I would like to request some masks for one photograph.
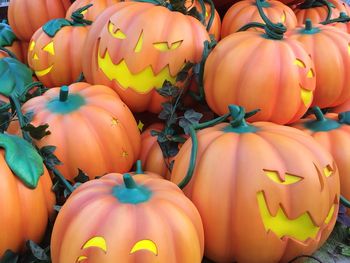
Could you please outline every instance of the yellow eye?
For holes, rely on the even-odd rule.
[[[55,55],[54,48],[54,46],[53,42],[50,42],[50,43],[46,45],[43,49],[45,51],[51,54],[51,55]]]
[[[266,176],[273,181],[279,184],[287,185],[296,183],[302,180],[304,178],[297,176],[287,173],[285,173],[284,181],[280,176],[280,174],[276,171],[274,171],[264,170]]]
[[[183,40],[179,40],[181,41],[177,41],[171,44],[169,48],[169,46],[168,42],[162,42],[154,43],[153,46],[157,49],[161,51],[168,51],[177,49],[182,44]]]
[[[325,177],[329,177],[333,174],[333,170],[331,166],[329,165],[327,165],[324,169],[324,173]]]
[[[298,66],[299,67],[306,68],[306,67],[305,63],[301,60],[300,59],[296,59],[294,62],[294,64]]]
[[[110,22],[109,22],[108,26],[108,30],[111,35],[115,38],[120,39],[126,39],[126,36],[120,29],[114,30],[114,24]]]
[[[29,51],[33,51],[35,46],[35,41],[34,40],[32,41],[31,42],[29,46]]]

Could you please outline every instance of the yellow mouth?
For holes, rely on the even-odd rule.
[[[53,66],[52,64],[51,66],[43,70],[37,71],[35,71],[36,76],[40,77],[45,75],[49,73],[51,70]]]
[[[313,91],[308,90],[302,87],[301,88],[301,98],[303,102],[306,107],[309,107],[312,101],[313,97]]]
[[[139,93],[146,93],[155,88],[161,88],[165,80],[175,83],[176,77],[172,77],[170,74],[169,65],[165,66],[156,76],[153,70],[150,65],[140,72],[136,74],[131,73],[124,59],[118,64],[113,63],[109,54],[107,50],[104,59],[98,53],[98,63],[99,67],[109,80],[114,80],[118,82],[122,88],[126,89],[130,88]]]
[[[262,217],[263,223],[266,231],[271,231],[275,233],[279,238],[286,237],[294,238],[294,239],[305,242],[309,238],[315,238],[320,230],[320,227],[315,225],[312,220],[310,216],[307,212],[294,219],[289,219],[284,212],[280,206],[275,216],[271,215],[269,211],[267,206],[265,197],[262,191],[257,193],[257,197],[260,213]],[[324,223],[327,224],[330,222],[334,214],[335,208],[334,204],[330,209]]]
[[[151,240],[149,240],[145,239],[145,240],[138,241],[133,247],[130,252],[130,254],[132,254],[138,251],[142,250],[146,250],[151,252],[155,255],[157,256],[158,254],[158,252],[156,244]]]

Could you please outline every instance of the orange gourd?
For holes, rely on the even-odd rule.
[[[204,246],[203,226],[198,212],[195,207],[176,185],[166,180],[152,178],[143,174],[132,175],[128,174],[109,174],[99,179],[88,182],[78,188],[70,197],[60,211],[54,226],[51,242],[51,254],[53,263],[81,262],[85,261],[91,263],[104,263],[121,262],[125,263],[140,262],[146,263],[161,262],[199,263],[202,259]]]
[[[185,142],[177,156],[171,176],[171,181],[182,187],[186,195],[191,199],[198,209],[203,221],[205,238],[205,256],[216,262],[287,262],[300,255],[310,255],[322,245],[330,234],[336,221],[339,202],[339,174],[334,160],[330,154],[310,136],[297,129],[268,122],[257,122],[250,124],[244,120],[245,113],[242,107],[230,106],[232,122],[228,123],[220,123],[199,131],[192,139]],[[192,144],[198,144],[197,158],[193,158]],[[192,180],[188,168],[190,162],[195,164]]]

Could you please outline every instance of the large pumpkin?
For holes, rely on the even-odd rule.
[[[203,221],[205,237],[205,255],[216,262],[244,262],[255,263],[287,262],[297,256],[304,254],[309,255],[322,245],[331,232],[336,221],[339,202],[339,177],[336,165],[330,154],[310,136],[297,129],[268,122],[257,122],[250,125],[243,120],[244,112],[241,107],[230,106],[232,114],[232,123],[222,123],[197,132],[198,152],[192,179],[184,189],[185,194],[191,199],[198,209]],[[171,180],[178,184],[183,181],[189,164],[193,140],[187,140],[176,157]]]
[[[30,240],[39,243],[44,236],[49,216],[53,211],[53,207],[55,203],[55,196],[51,189],[52,183],[48,172],[44,166],[42,159],[33,147],[29,143],[18,137],[12,135],[0,134],[0,176],[0,207],[1,211],[0,222],[0,261],[6,250],[11,250],[14,252],[19,252],[25,248],[25,241]]]
[[[202,259],[204,238],[202,222],[198,212],[194,205],[187,199],[176,185],[166,180],[152,178],[142,174],[131,177],[129,174],[109,174],[100,179],[88,182],[78,188],[70,197],[61,210],[54,225],[51,242],[51,254],[53,263],[83,262],[96,263],[110,263],[121,262],[125,263],[140,262],[146,263],[161,262],[174,263],[178,262],[189,263],[200,263]]]
[[[97,18],[89,32],[83,53],[90,54],[83,57],[83,71],[87,81],[91,83],[102,84],[112,87],[132,111],[139,112],[143,111],[160,112],[161,103],[167,100],[157,93],[156,89],[161,88],[165,80],[175,83],[177,75],[187,62],[197,63],[201,60],[204,43],[209,37],[204,26],[196,19],[178,12],[172,12],[168,8],[148,3],[132,2],[123,2],[110,7]]]
[[[221,40],[209,55],[205,63],[204,76],[204,89],[207,103],[216,114],[221,115],[225,113],[228,105],[233,104],[242,105],[249,111],[260,109],[262,110],[249,120],[255,121],[260,120],[284,124],[295,121],[301,118],[311,104],[316,83],[313,62],[305,49],[298,41],[283,37],[276,39],[271,35],[253,31],[245,31],[230,35]]]
[[[350,60],[349,51],[350,35],[332,26],[318,24],[313,26],[311,20],[307,19],[305,26],[296,28],[288,34],[289,39],[293,39],[298,41],[303,44],[304,47],[313,60],[315,65],[316,87],[312,104],[321,107],[319,108],[334,107],[340,105],[350,98],[350,91],[349,87],[350,79]]]
[[[309,134],[327,150],[331,153],[336,163],[339,170],[341,194],[350,200],[350,165],[349,161],[350,155],[350,124],[343,121],[343,114],[330,113],[323,115],[322,111],[317,107],[314,108],[315,115],[301,120],[297,123],[293,123],[292,126],[301,130]]]
[[[221,39],[228,35],[236,32],[242,27],[247,24],[251,22],[257,22],[262,23],[263,21],[259,13],[256,5],[256,1],[260,1],[264,12],[269,19],[274,23],[282,22],[288,29],[293,28],[297,25],[297,21],[292,9],[287,6],[279,1],[275,0],[244,0],[238,2],[232,6],[230,8],[226,13],[223,19],[221,33]]]
[[[56,168],[68,179],[72,181],[78,173],[78,168],[84,171],[91,179],[105,174],[112,171],[125,172],[129,171],[138,156],[140,149],[140,134],[138,130],[136,122],[127,106],[122,102],[117,94],[108,87],[100,85],[92,85],[81,82],[69,85],[69,94],[67,85],[61,88],[53,88],[48,91],[42,96],[31,99],[24,104],[22,109],[24,113],[33,112],[33,119],[31,123],[34,127],[48,123],[51,134],[46,136],[40,140],[34,141],[38,148],[49,145],[53,145],[57,147],[55,154],[64,163]]]
[[[65,19],[57,19],[55,20],[51,20],[42,27],[36,31],[31,40],[29,45],[28,56],[28,64],[34,71],[38,79],[47,87],[55,87],[63,85],[68,85],[76,81],[82,72],[82,57],[85,56],[82,49],[88,32],[88,27],[83,23],[73,23]]]
[[[98,16],[106,9],[110,6],[117,3],[122,2],[119,0],[76,0],[69,8],[67,11],[66,15],[66,19],[70,19],[73,12],[80,8],[81,8],[90,4],[93,4],[93,6],[83,12],[84,18],[91,21],[95,21]]]
[[[24,41],[29,42],[34,32],[48,21],[52,19],[65,17],[66,10],[67,10],[71,3],[70,0],[12,0],[9,2],[8,15],[9,23],[15,34],[18,38]]]

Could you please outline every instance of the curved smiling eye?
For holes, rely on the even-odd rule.
[[[153,43],[153,46],[158,50],[163,51],[167,51],[174,50],[181,46],[181,45],[183,41],[184,40],[182,40],[174,42],[170,46],[168,42],[163,42]]]
[[[108,25],[108,30],[111,35],[115,38],[120,39],[126,39],[126,35],[122,32],[122,30],[118,28],[116,29],[115,30],[115,25],[113,23],[109,22]]]
[[[55,53],[54,48],[54,46],[53,42],[50,42],[50,43],[46,45],[43,49],[45,51],[51,54],[52,55],[56,54]]]

